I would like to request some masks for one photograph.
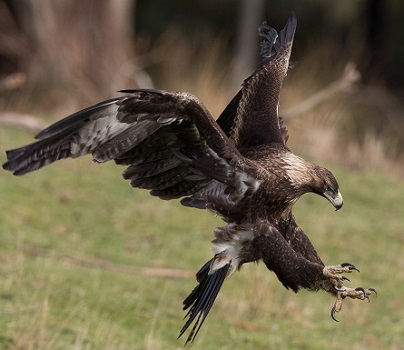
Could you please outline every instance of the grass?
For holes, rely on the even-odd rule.
[[[123,169],[111,164],[93,165],[88,158],[64,161],[27,176],[17,178],[1,171],[0,192],[0,313],[0,349],[181,349],[184,343],[175,339],[183,323],[181,302],[195,285],[194,278],[168,278],[118,271],[77,263],[62,256],[89,258],[136,267],[172,268],[196,271],[212,255],[210,242],[214,227],[222,223],[210,213],[181,207],[177,202],[164,202],[150,196],[144,191],[134,190],[119,176]],[[296,294],[285,290],[272,273],[262,264],[247,266],[227,281],[193,348],[198,349],[342,349],[404,349],[404,296],[402,292],[404,281],[404,233],[403,229],[404,183],[379,173],[363,173],[344,170],[329,166],[338,177],[345,202],[343,209],[337,213],[321,197],[306,195],[296,206],[297,220],[309,235],[324,261],[330,265],[346,261],[354,263],[362,272],[351,275],[351,286],[375,287],[380,294],[370,302],[347,300],[336,324],[329,316],[334,299],[324,293],[303,292]],[[32,136],[24,132],[2,129],[0,133],[0,162],[5,161],[4,150],[30,141]],[[35,247],[54,253],[49,255],[34,254]]]
[[[164,202],[150,196],[144,191],[134,190],[119,176],[123,169],[112,164],[94,165],[87,159],[67,160],[20,178],[0,170],[0,349],[182,349],[184,340],[175,340],[183,324],[181,303],[195,285],[195,278],[165,278],[139,273],[136,267],[169,268],[195,272],[212,255],[210,242],[214,227],[223,223],[211,213],[181,207],[177,202]],[[394,138],[389,134],[383,139],[368,137],[360,148],[355,134],[351,141],[352,123],[357,120],[360,91],[355,95],[336,96],[306,115],[288,122],[292,148],[322,160],[333,160],[330,168],[338,178],[345,201],[344,207],[337,214],[321,197],[306,195],[297,205],[295,211],[298,222],[309,235],[323,260],[330,265],[346,261],[354,263],[362,272],[352,274],[350,286],[375,287],[380,294],[370,302],[346,300],[337,324],[331,320],[330,311],[334,301],[328,294],[303,291],[297,294],[286,290],[263,264],[246,266],[226,282],[193,348],[202,349],[404,349],[404,296],[401,290],[404,282],[404,222],[402,209],[404,205],[404,183],[379,173],[347,171],[336,167],[337,163],[355,169],[388,169],[383,145]],[[194,92],[216,117],[235,91],[230,90],[231,66],[227,59],[223,63],[222,39],[217,39],[199,52],[189,48],[189,43],[177,39],[174,51],[165,45],[173,43],[163,36],[161,64],[155,73],[158,88]],[[335,61],[321,58],[316,46],[314,58],[309,56],[290,71],[282,93],[281,111],[295,105],[323,87],[325,77],[339,76],[342,68]],[[29,102],[25,108],[31,112],[32,106],[49,115],[51,107],[71,110],[69,92],[55,90],[44,93],[50,104],[42,105],[36,93],[25,97]],[[0,129],[0,163],[5,160],[4,150],[30,142],[33,136],[23,131]],[[380,116],[372,100],[364,115],[368,121],[368,109]],[[333,61],[331,65],[312,65],[316,62]],[[77,86],[83,86],[84,77],[80,76]],[[106,71],[98,67],[100,75]],[[366,132],[358,123],[358,130]]]

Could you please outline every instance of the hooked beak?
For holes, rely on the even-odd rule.
[[[329,195],[325,194],[325,196],[329,201],[335,208],[336,211],[340,209],[342,207],[343,203],[343,199],[341,194],[339,190],[338,192],[334,197]]]

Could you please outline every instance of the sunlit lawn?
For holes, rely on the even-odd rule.
[[[175,340],[183,323],[182,301],[195,285],[194,278],[157,277],[131,270],[136,267],[171,268],[195,272],[211,255],[211,241],[214,227],[222,223],[213,214],[181,207],[178,202],[164,202],[150,196],[145,191],[133,190],[120,176],[123,169],[112,164],[94,165],[88,158],[64,161],[23,177],[14,177],[9,173],[0,171],[0,313],[0,349],[181,349],[185,339]],[[380,295],[371,302],[346,300],[338,322],[331,321],[330,312],[334,300],[323,292],[313,293],[304,291],[298,294],[286,290],[262,264],[247,266],[227,281],[193,347],[201,349],[404,349],[404,256],[404,183],[379,174],[359,173],[335,168],[328,165],[338,178],[345,201],[343,208],[337,212],[322,198],[309,194],[296,205],[297,220],[309,235],[324,261],[330,265],[347,261],[354,263],[362,272],[350,275],[350,286],[375,287]],[[4,150],[30,141],[32,136],[25,132],[2,129],[0,133],[0,161],[5,161]],[[87,260],[106,263],[113,268],[82,263]],[[128,270],[115,270],[113,266],[128,266]]]

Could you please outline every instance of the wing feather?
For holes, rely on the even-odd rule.
[[[288,69],[294,34],[296,29],[297,21],[296,16],[292,13],[284,28],[279,34],[264,22],[260,29],[260,33],[262,37],[261,50],[261,67],[244,81],[242,88],[229,104],[218,118],[218,124],[233,141],[237,148],[241,149],[274,142],[286,145],[287,139],[287,133],[278,115],[278,110],[280,90]]]
[[[12,171],[16,175],[21,175],[38,169],[57,160],[69,157],[73,158],[91,153],[95,162],[104,162],[114,159],[117,164],[129,165],[123,176],[130,181],[132,186],[150,190],[152,194],[164,199],[171,199],[205,192],[204,187],[211,188],[217,185],[219,189],[215,193],[222,194],[229,185],[231,189],[241,187],[246,193],[244,181],[236,174],[247,166],[243,158],[198,99],[190,94],[141,89],[139,90],[124,90],[128,95],[106,101],[78,112],[54,124],[38,134],[38,142],[7,152],[8,161],[3,165],[4,169]]]

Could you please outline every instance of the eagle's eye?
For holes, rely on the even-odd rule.
[[[324,184],[323,188],[324,192],[329,192],[329,191],[333,192],[332,188],[326,184]]]

